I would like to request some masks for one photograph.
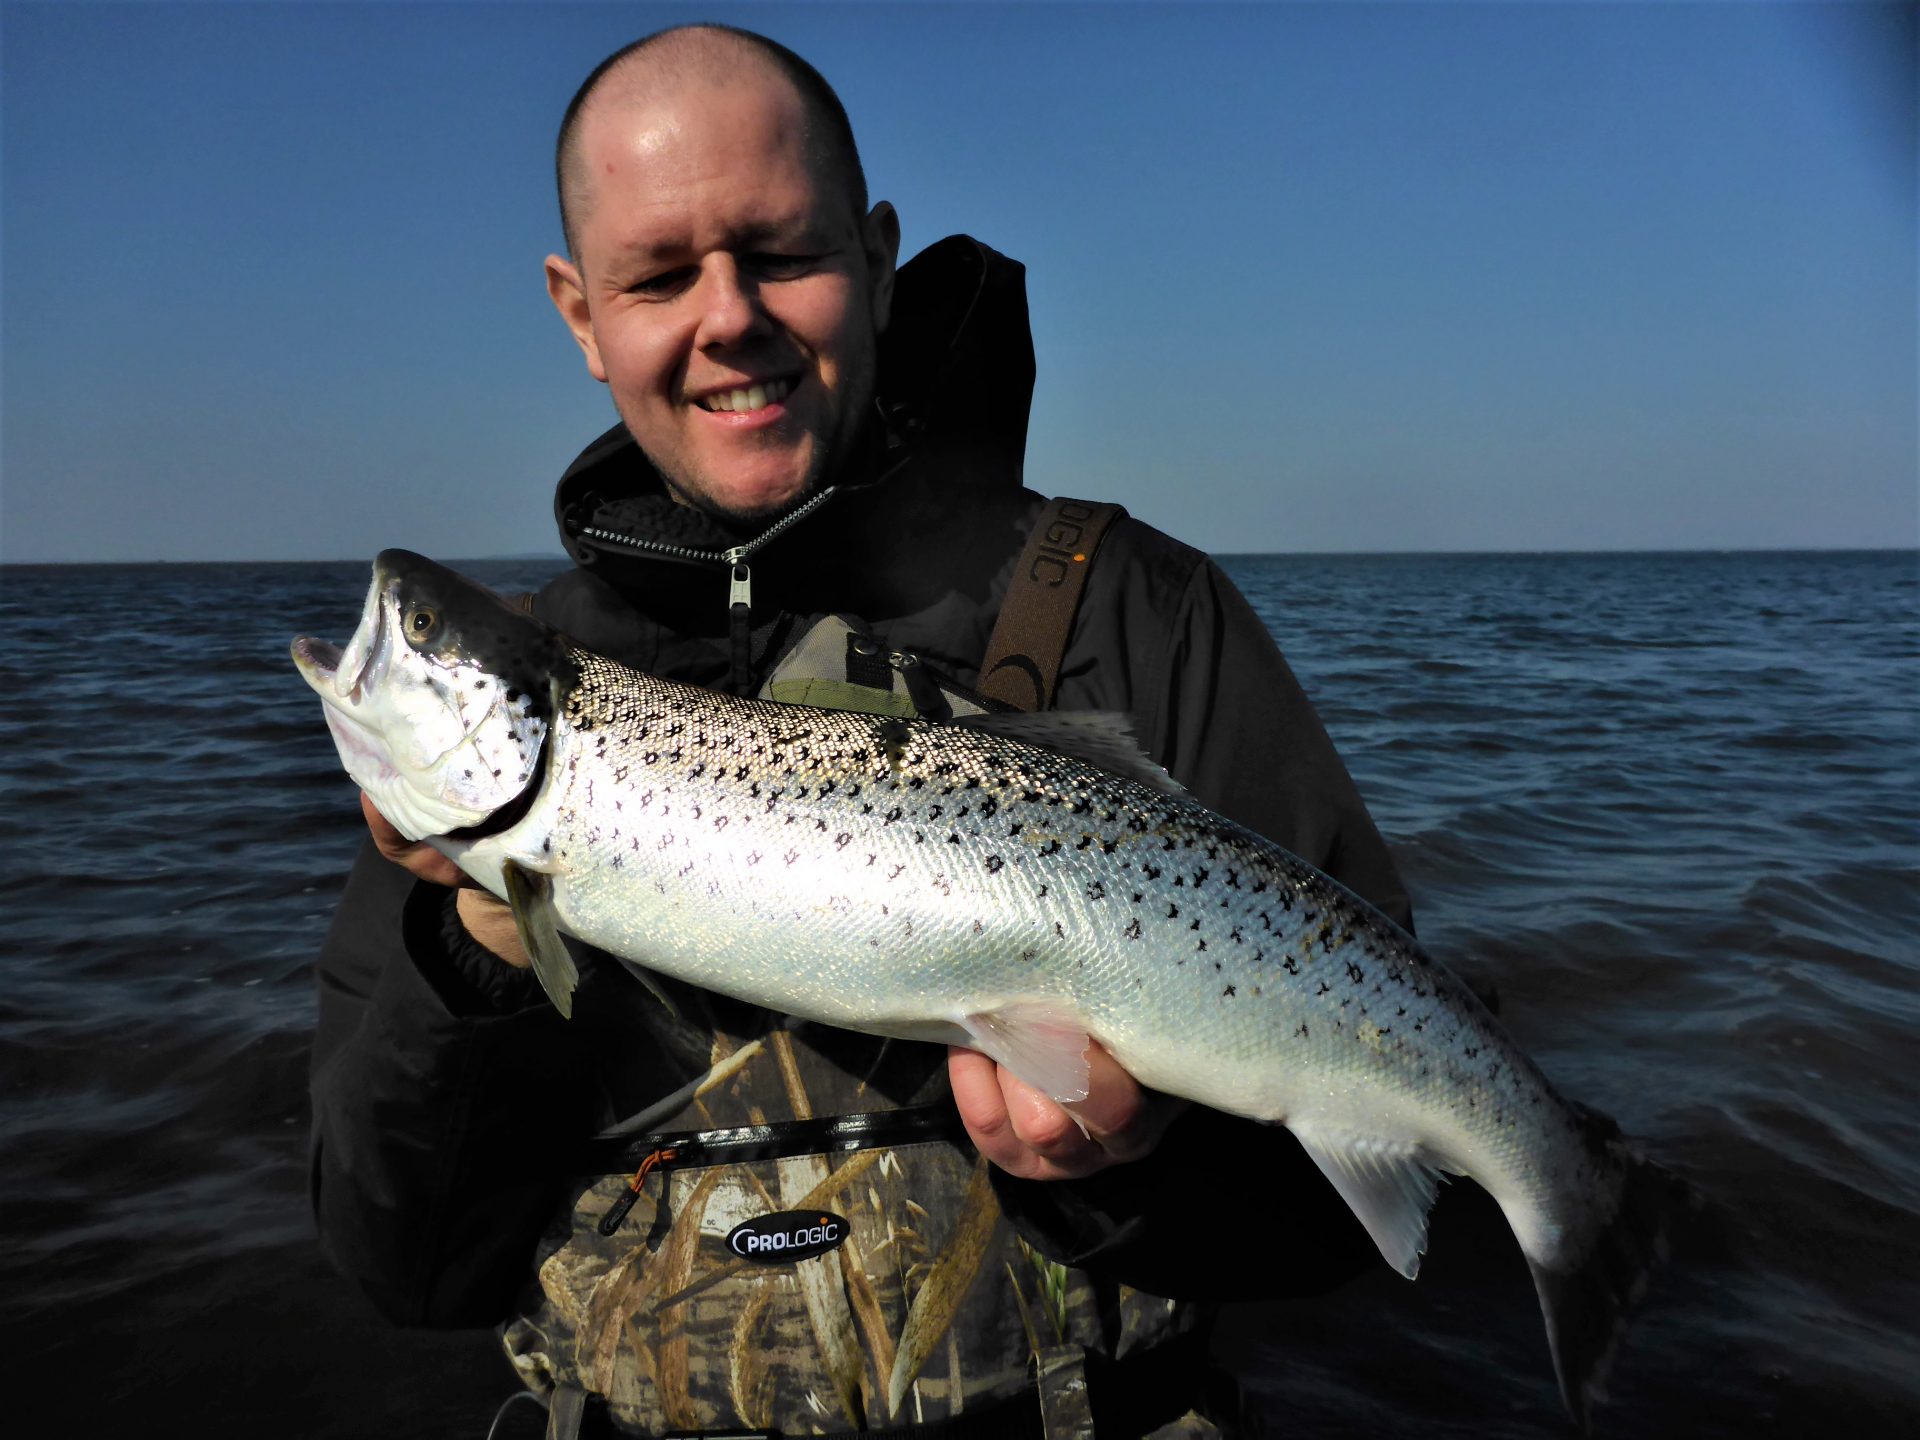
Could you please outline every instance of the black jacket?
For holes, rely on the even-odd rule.
[[[578,564],[536,597],[535,611],[587,647],[670,677],[727,688],[753,687],[815,617],[854,613],[887,640],[971,684],[1016,555],[1043,500],[1020,483],[1033,368],[1020,266],[957,236],[901,267],[893,328],[881,352],[879,411],[855,470],[826,505],[753,553],[746,677],[738,676],[726,566],[635,550],[622,534],[713,552],[756,538],[673,503],[622,427],[599,437],[561,479],[555,503],[564,541]],[[318,965],[320,1024],[313,1055],[311,1184],[322,1242],[335,1263],[401,1324],[488,1325],[505,1317],[564,1182],[565,1157],[601,1124],[645,1105],[672,1079],[611,1023],[562,1022],[526,976],[494,961],[460,930],[446,891],[416,883],[367,847],[355,867]],[[1129,712],[1145,749],[1204,802],[1317,865],[1407,924],[1407,901],[1386,850],[1312,709],[1260,621],[1207,557],[1131,519],[1120,520],[1100,548],[1061,668],[1057,708]],[[1020,1183],[995,1172],[1003,1206],[1033,1242],[1065,1263],[1099,1267],[1150,1293],[1210,1299],[1319,1291],[1368,1264],[1374,1248],[1287,1133],[1195,1108],[1176,1125],[1152,1160],[1071,1184]],[[1249,1256],[1222,1249],[1218,1217],[1238,1213],[1284,1222],[1301,1246]],[[610,970],[585,982],[612,987],[633,983]],[[1072,486],[1098,499],[1098,478]]]

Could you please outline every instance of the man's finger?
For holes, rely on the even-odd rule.
[[[1051,1162],[1073,1175],[1101,1167],[1107,1159],[1098,1138],[1065,1106],[1003,1067],[997,1077],[1012,1131],[1029,1152]]]
[[[1089,1047],[1089,1096],[1069,1109],[978,1052],[959,1048],[950,1049],[949,1075],[956,1105],[975,1145],[987,1159],[1010,1174],[1027,1179],[1080,1178],[1148,1152],[1165,1121],[1153,1114],[1136,1082],[1098,1046]],[[1092,1117],[1092,1123],[1083,1127],[1073,1111]]]
[[[362,812],[377,849],[385,858],[401,866],[421,880],[451,888],[471,883],[458,866],[427,843],[411,841],[380,812],[370,796],[363,790],[359,796]]]

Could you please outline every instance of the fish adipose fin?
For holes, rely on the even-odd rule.
[[[1564,1403],[1584,1434],[1588,1429],[1592,1403],[1601,1397],[1602,1386],[1630,1312],[1643,1295],[1652,1271],[1667,1257],[1667,1225],[1690,1200],[1686,1186],[1677,1177],[1631,1150],[1612,1121],[1586,1107],[1576,1105],[1596,1152],[1596,1169],[1617,1175],[1617,1201],[1602,1225],[1583,1243],[1552,1259],[1527,1257],[1543,1310],[1553,1362]]]
[[[961,1022],[971,1045],[1059,1103],[1083,1100],[1089,1091],[1088,1032],[1073,1017],[1047,1002],[1016,1002],[992,1011],[966,1015]]]
[[[1185,788],[1143,752],[1128,716],[1120,712],[1054,711],[1046,712],[1000,712],[963,716],[952,722],[956,726],[979,730],[1002,738],[1054,750],[1170,794],[1183,794]]]
[[[571,1018],[573,994],[579,979],[577,967],[563,942],[555,922],[549,878],[509,860],[502,864],[503,881],[521,942],[528,954],[536,977],[563,1018]]]
[[[1339,1131],[1307,1127],[1293,1131],[1309,1155],[1353,1211],[1376,1244],[1386,1262],[1409,1279],[1416,1277],[1426,1245],[1428,1214],[1444,1175],[1427,1153],[1414,1143],[1374,1140]]]

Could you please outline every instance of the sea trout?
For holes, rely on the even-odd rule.
[[[976,1047],[1061,1101],[1084,1097],[1090,1038],[1148,1087],[1292,1131],[1392,1264],[1411,1279],[1425,1250],[1428,1212],[1443,1173],[1469,1176],[1497,1199],[1533,1271],[1564,1401],[1584,1429],[1595,1387],[1659,1244],[1673,1182],[1596,1113],[1562,1098],[1469,989],[1369,904],[1284,850],[1198,804],[1097,717],[1009,715],[938,724],[738,698],[661,679],[587,652],[479,586],[417,555],[390,550],[378,557],[361,623],[345,650],[302,637],[293,658],[318,694],[346,770],[404,834],[430,842],[513,908],[537,974],[564,1014],[577,976],[560,936],[572,935],[631,964],[805,1019],[899,1038]]]

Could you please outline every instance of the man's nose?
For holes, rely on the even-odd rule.
[[[761,302],[758,287],[751,277],[743,276],[738,265],[730,256],[712,257],[704,268],[699,284],[701,307],[697,344],[702,348],[737,346],[764,331],[770,322]]]

